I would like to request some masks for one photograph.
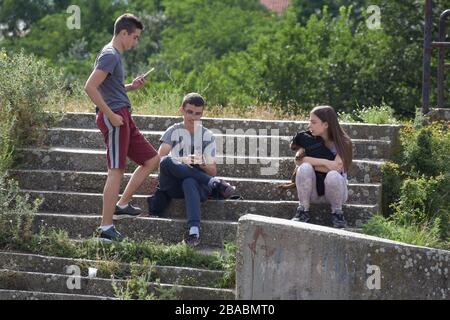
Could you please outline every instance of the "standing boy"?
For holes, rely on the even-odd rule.
[[[160,160],[156,150],[144,137],[139,131],[131,117],[131,103],[126,93],[140,88],[146,80],[141,76],[133,80],[132,84],[124,85],[124,70],[122,62],[122,53],[133,48],[137,43],[144,28],[138,18],[130,14],[124,14],[117,19],[114,26],[114,35],[111,42],[102,49],[95,62],[94,69],[85,85],[85,91],[96,106],[96,123],[103,135],[107,150],[108,175],[103,192],[103,205],[101,225],[98,229],[99,239],[107,241],[116,240],[120,241],[124,237],[114,228],[113,219],[119,219],[127,217],[135,217],[140,214],[142,210],[130,204],[132,196],[145,179],[158,165]],[[130,179],[120,200],[117,202],[120,186],[125,170],[127,156],[139,165]]]

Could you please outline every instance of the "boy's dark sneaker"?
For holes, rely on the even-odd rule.
[[[311,220],[310,219],[309,211],[305,211],[303,206],[299,205],[296,211],[296,212],[295,216],[290,220],[294,221],[307,223]]]
[[[336,213],[332,213],[332,224],[334,228],[345,228],[347,225],[342,211],[338,210],[337,209]]]
[[[221,178],[218,182],[214,183],[214,187],[218,190],[221,196],[225,199],[229,199],[234,193],[236,189],[237,188],[231,185],[227,182],[222,179]]]
[[[113,241],[121,241],[125,238],[114,228],[116,227],[113,226],[111,227],[105,231],[100,227],[97,229],[98,239],[100,241],[109,243]]]
[[[184,240],[185,244],[191,247],[195,247],[199,245],[200,244],[200,240],[199,235],[195,234],[191,234],[193,235],[190,235]]]
[[[128,204],[124,209],[120,208],[117,204],[116,206],[113,218],[115,220],[120,220],[126,218],[135,218],[141,214],[143,210],[138,207]]]

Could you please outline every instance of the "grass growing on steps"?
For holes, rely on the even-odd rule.
[[[154,279],[153,273],[154,263],[152,263],[148,260],[145,260],[143,265],[133,266],[131,269],[131,274],[124,285],[115,281],[111,282],[115,293],[115,297],[122,300],[129,300],[133,299],[144,300],[172,300],[176,299],[176,286],[171,287],[170,289],[162,288],[159,279]],[[154,282],[157,284],[152,288],[148,287],[150,282]]]
[[[442,249],[450,250],[450,243],[440,239],[439,232],[439,225],[436,223],[432,225],[428,225],[424,224],[420,225],[401,225],[380,215],[375,215],[363,227],[363,232],[366,234],[388,239],[404,243],[420,246]]]
[[[0,250],[14,250],[44,255],[62,257],[105,261],[107,263],[102,267],[107,273],[120,275],[120,270],[116,270],[119,263],[145,264],[147,260],[157,265],[198,268],[226,271],[224,279],[211,285],[215,287],[229,288],[234,286],[234,279],[236,246],[232,244],[225,244],[225,253],[216,252],[212,254],[205,254],[183,244],[166,245],[150,241],[134,241],[127,239],[125,241],[108,244],[103,243],[94,238],[74,241],[69,238],[67,231],[57,230],[48,230],[41,227],[39,233],[33,234],[32,227],[40,200],[30,203],[28,195],[22,195],[16,181],[0,178]]]
[[[99,265],[99,275],[113,275],[117,278],[128,277],[129,273],[120,268],[121,263],[132,264],[141,271],[143,277],[143,269],[139,265],[147,266],[150,261],[154,265],[199,268],[205,269],[225,271],[224,278],[217,283],[212,283],[210,287],[219,288],[233,288],[235,279],[235,258],[236,246],[231,243],[225,245],[225,253],[216,252],[212,255],[204,254],[183,244],[167,245],[156,243],[152,241],[145,241],[139,242],[126,239],[121,242],[115,242],[111,244],[106,244],[93,238],[76,241],[70,239],[66,231],[41,229],[38,234],[34,234],[28,239],[15,239],[7,240],[1,236],[0,249],[5,250],[14,250],[43,255],[79,259],[97,260],[105,263]]]

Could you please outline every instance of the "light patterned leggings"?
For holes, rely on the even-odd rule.
[[[318,203],[327,202],[331,204],[331,210],[333,214],[337,210],[342,210],[342,206],[348,198],[348,190],[346,180],[338,171],[331,171],[327,173],[324,184],[325,184],[325,195],[320,197],[317,195],[316,181],[316,177],[314,169],[312,165],[308,163],[303,163],[298,167],[296,177],[296,185],[299,201],[306,211],[309,211],[310,203]]]

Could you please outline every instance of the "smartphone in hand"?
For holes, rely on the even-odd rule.
[[[151,68],[148,72],[143,75],[144,80],[145,79],[155,70],[154,66],[153,68]]]

